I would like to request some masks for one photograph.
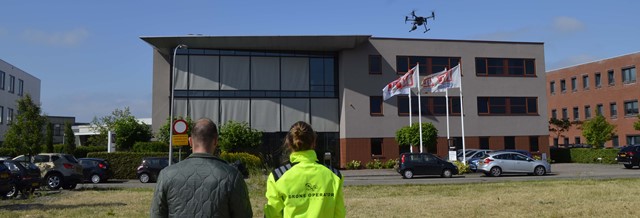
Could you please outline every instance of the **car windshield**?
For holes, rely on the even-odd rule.
[[[78,163],[78,160],[72,155],[66,154],[64,155],[63,155],[69,162],[74,163]]]
[[[35,164],[28,162],[19,162],[21,165],[28,169],[35,170],[39,169]]]

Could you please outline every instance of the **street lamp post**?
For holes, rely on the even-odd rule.
[[[174,99],[175,82],[176,60],[176,54],[178,49],[185,49],[189,48],[184,44],[180,44],[175,47],[175,48],[173,52],[173,57],[172,61],[173,63],[172,65],[171,86],[170,113],[170,117],[169,138],[169,157],[168,162],[170,166],[172,163],[172,153],[173,145],[172,141],[173,131]]]

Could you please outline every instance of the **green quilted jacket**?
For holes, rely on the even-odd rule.
[[[151,217],[252,217],[252,212],[246,184],[241,173],[222,160],[210,154],[202,153],[194,153],[186,159],[163,169],[159,175],[151,205]]]

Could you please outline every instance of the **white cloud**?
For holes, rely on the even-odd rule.
[[[556,31],[563,33],[570,33],[577,32],[581,31],[585,29],[585,25],[579,20],[575,18],[571,17],[561,16],[562,17],[558,17],[554,18],[553,25],[553,29]]]
[[[597,59],[597,57],[591,55],[585,54],[580,54],[578,55],[570,56],[566,58],[562,59],[551,64],[548,70],[553,70],[568,67],[593,61]]]
[[[81,43],[89,36],[89,32],[82,28],[77,28],[72,30],[59,32],[48,32],[40,30],[32,29],[28,29],[24,31],[23,36],[24,39],[31,42],[55,46],[62,46],[77,45]]]

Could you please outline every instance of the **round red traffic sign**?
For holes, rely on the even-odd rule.
[[[173,124],[173,132],[176,134],[186,134],[188,129],[188,126],[186,121],[184,120],[175,120]]]

